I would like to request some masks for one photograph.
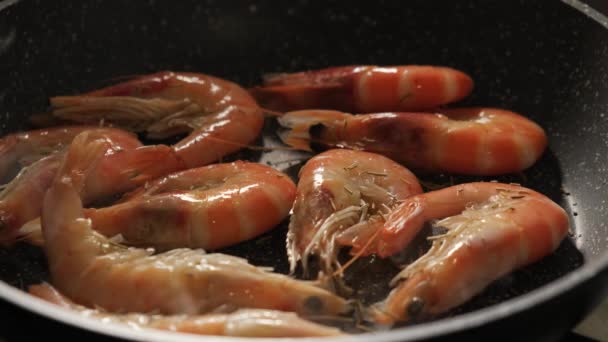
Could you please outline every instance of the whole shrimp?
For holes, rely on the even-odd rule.
[[[24,159],[30,164],[26,166],[0,191],[0,241],[4,243],[14,242],[16,237],[20,236],[23,231],[18,231],[24,224],[39,217],[41,213],[42,200],[54,177],[64,156],[63,151],[77,132],[88,132],[88,134],[105,140],[108,147],[98,167],[90,173],[81,192],[82,200],[87,203],[106,198],[112,195],[131,190],[145,182],[170,172],[183,168],[183,164],[172,149],[164,145],[150,146],[143,146],[134,134],[119,129],[70,127],[41,131],[25,132],[6,137],[4,141],[13,141],[12,152],[7,154],[18,155],[15,160]],[[33,162],[41,156],[36,154],[46,149],[49,155]],[[51,136],[50,140],[44,140],[43,136]],[[41,150],[36,150],[33,146],[41,146]],[[51,153],[51,149],[57,150]]]
[[[131,133],[116,129],[106,128],[102,128],[95,126],[86,126],[65,126],[26,131],[3,136],[0,140],[0,179],[5,179],[25,167],[37,161],[54,153],[62,150],[69,145],[75,136],[84,131],[97,129],[101,129],[110,134],[116,139],[120,139],[125,148],[134,148],[142,145]]]
[[[96,166],[106,147],[103,140],[91,139],[84,133],[74,139],[51,187],[45,195],[42,217],[42,227],[52,284],[77,303],[88,306],[97,306],[113,312],[149,312],[157,310],[160,314],[201,314],[222,308],[258,308],[296,312],[301,315],[337,314],[347,310],[348,306],[344,300],[310,282],[301,281],[251,265],[244,259],[222,254],[205,254],[203,250],[177,249],[156,255],[152,249],[127,248],[112,241],[93,230],[91,220],[85,217],[79,192],[87,173]]]
[[[295,197],[295,185],[287,175],[262,164],[238,161],[232,163],[216,164],[171,174],[149,183],[130,194],[118,204],[98,209],[88,209],[84,211],[86,217],[91,219],[95,230],[107,236],[121,234],[127,244],[166,249],[185,247],[213,250],[250,239],[276,226],[288,215]]]
[[[473,87],[473,80],[463,72],[451,68],[434,66],[407,65],[405,66],[351,66],[337,67],[287,74],[276,74],[266,77],[263,86],[251,88],[250,92],[264,108],[279,111],[290,111],[304,109],[331,109],[352,112],[366,113],[388,111],[405,111],[430,109],[459,100],[469,95]]]
[[[426,172],[440,172],[473,175],[497,175],[516,172],[527,169],[539,159],[548,144],[544,130],[537,124],[522,116],[510,111],[493,108],[460,108],[442,110],[435,113],[383,113],[356,115],[333,111],[302,111],[290,112],[279,118],[279,122],[290,130],[282,132],[282,141],[294,147],[306,150],[313,148],[337,147],[368,151],[382,154],[417,171]]]
[[[231,313],[217,313],[201,315],[159,315],[135,313],[125,314],[115,314],[96,309],[92,309],[76,304],[47,283],[29,286],[29,293],[46,301],[77,312],[85,316],[97,319],[106,324],[110,323],[125,324],[135,329],[148,328],[193,334],[250,337],[294,337],[317,336],[333,336],[342,335],[340,330],[311,322],[300,318],[296,314],[280,311],[256,309],[241,309]]]
[[[407,197],[422,192],[416,176],[402,166],[381,155],[360,151],[336,149],[327,151],[312,158],[303,166],[300,172],[295,201],[289,227],[287,242],[287,249],[292,273],[300,259],[306,271],[308,255],[320,255],[323,271],[328,272],[341,265],[336,260],[336,246],[335,239],[342,230],[353,229],[361,225],[380,228],[385,216]]]
[[[246,91],[236,84],[222,79],[203,74],[170,72],[167,71],[143,76],[138,78],[77,96],[58,96],[50,99],[53,110],[53,115],[63,120],[85,123],[97,123],[101,121],[137,132],[146,132],[148,137],[153,139],[166,138],[185,133],[191,133],[172,146],[189,168],[205,165],[218,160],[252,142],[260,133],[264,120],[262,112],[255,101]]]
[[[419,232],[425,222],[439,220],[435,225],[447,229],[445,234],[432,237],[432,246],[426,254],[408,266],[390,282],[395,287],[384,301],[375,305],[372,310],[374,320],[383,324],[390,324],[397,320],[407,320],[441,313],[463,303],[481,291],[493,281],[519,268],[537,261],[553,252],[567,235],[569,224],[568,216],[560,206],[542,194],[521,186],[489,182],[458,185],[407,198],[388,218],[382,234],[382,244],[378,252],[388,255],[405,247],[414,235]]]

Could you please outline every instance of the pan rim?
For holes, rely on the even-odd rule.
[[[466,313],[412,326],[385,331],[377,331],[369,333],[331,338],[337,341],[368,341],[371,335],[376,342],[393,341],[409,341],[424,338],[445,336],[456,332],[478,327],[494,321],[500,320],[555,298],[571,290],[580,284],[600,275],[608,270],[608,251],[596,259],[586,263],[560,278],[526,293],[497,304]],[[201,336],[188,334],[149,329],[136,330],[116,323],[106,323],[100,324],[99,320],[85,316],[32,296],[25,292],[0,280],[0,298],[26,311],[40,315],[54,321],[102,335],[131,340],[160,341],[200,341]],[[580,12],[590,19],[608,29],[608,17],[583,1],[579,0],[560,0],[565,4]],[[211,336],[204,336],[208,341],[251,341],[251,338],[239,337]],[[0,1],[0,11],[20,1],[9,0],[5,2]],[[297,339],[303,341],[326,341],[328,337],[308,337]],[[274,338],[270,339],[258,338],[259,341],[270,340],[274,341],[293,340],[293,338]]]
[[[475,328],[493,321],[497,321],[552,299],[572,289],[578,285],[598,275],[607,269],[608,263],[608,253],[594,260],[550,283],[539,287],[527,293],[506,301],[471,312],[426,323],[392,330],[375,332],[331,338],[337,341],[368,341],[371,335],[377,342],[392,341],[410,341],[423,338],[444,336],[465,329]],[[159,341],[178,341],[186,342],[200,340],[201,335],[196,335],[149,329],[136,330],[119,324],[111,323],[100,324],[98,319],[85,316],[35,297],[0,280],[0,297],[9,302],[25,310],[68,325],[83,329],[103,335],[132,340]],[[239,337],[213,336],[209,335],[204,337],[211,341],[232,341],[236,342],[251,341],[251,338]],[[306,341],[326,341],[328,337],[305,337],[297,340]],[[272,341],[293,340],[293,338],[271,338]],[[264,339],[256,338],[262,342]]]

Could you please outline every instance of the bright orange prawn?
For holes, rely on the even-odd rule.
[[[197,314],[210,312],[221,307],[238,308],[257,308],[295,312],[301,315],[325,314],[331,315],[343,312],[349,308],[345,300],[317,286],[313,282],[301,281],[251,265],[244,259],[223,254],[207,254],[203,251],[183,248],[155,255],[152,249],[127,248],[112,241],[93,230],[91,220],[86,219],[79,194],[89,170],[94,169],[107,147],[103,140],[91,139],[84,133],[74,139],[51,187],[45,195],[42,216],[42,227],[45,243],[45,249],[53,286],[76,302],[90,307],[97,306],[112,312],[146,312],[157,311],[162,314]]]
[[[407,65],[405,66],[347,66],[287,74],[275,74],[265,78],[263,86],[251,88],[250,92],[264,108],[283,112],[304,109],[332,109],[350,112],[365,113],[389,111],[407,111],[432,109],[442,105],[460,100],[469,95],[473,87],[473,80],[463,72],[451,68],[434,66]]]
[[[67,147],[75,135],[86,131],[89,135],[103,139],[107,142],[108,147],[102,160],[87,179],[81,194],[85,203],[89,203],[131,190],[150,180],[182,168],[183,164],[172,149],[164,145],[150,146],[143,146],[136,136],[123,130],[109,128],[79,127],[68,127],[43,130],[39,130],[14,134],[3,139],[5,156],[14,160],[15,164],[26,165],[15,178],[5,185],[0,193],[0,242],[11,243],[20,234],[17,230],[25,223],[40,216],[44,194],[49,187],[64,156],[63,150]],[[40,159],[46,153],[50,154]]]
[[[397,320],[404,320],[442,313],[470,299],[493,281],[521,267],[537,261],[553,252],[567,235],[569,224],[568,216],[562,208],[544,195],[527,188],[516,185],[487,182],[458,185],[427,193],[409,197],[388,217],[375,252],[386,256],[403,249],[420,230],[425,222],[440,220],[433,225],[447,229],[447,233],[434,237],[431,249],[423,256],[405,268],[391,283],[396,287],[383,302],[376,305],[373,311],[374,320],[387,325]]]
[[[95,230],[107,236],[122,235],[128,245],[140,245],[164,250],[183,247],[200,248],[212,250],[231,245],[255,237],[279,224],[289,213],[295,197],[295,185],[288,176],[270,167],[261,164],[238,161],[232,163],[216,164],[171,174],[154,181],[128,195],[120,203],[107,207],[96,209],[85,209],[85,216],[91,219]]]
[[[96,309],[92,309],[76,304],[47,283],[29,286],[29,293],[46,301],[80,313],[85,316],[98,319],[105,324],[112,323],[125,324],[135,329],[148,328],[203,335],[235,336],[248,337],[294,337],[317,336],[331,336],[344,335],[338,329],[325,326],[302,319],[292,313],[271,310],[253,309],[241,309],[231,313],[217,313],[201,315],[174,315],[170,316],[135,313],[125,314],[115,314]]]
[[[359,226],[376,226],[383,221],[383,215],[387,215],[393,209],[405,198],[422,192],[416,176],[404,167],[381,155],[360,151],[336,149],[327,151],[312,158],[303,166],[300,172],[295,203],[289,226],[287,249],[292,271],[295,269],[297,261],[301,260],[306,270],[308,255],[319,255],[323,267],[326,272],[340,266],[336,258],[335,237],[344,229],[355,229]]]
[[[146,132],[149,139],[165,138],[184,133],[191,133],[177,143],[173,147],[189,168],[202,166],[218,160],[228,154],[236,151],[255,140],[261,131],[264,119],[262,112],[255,101],[246,91],[236,84],[222,79],[203,74],[168,72],[161,72],[138,78],[77,96],[58,96],[50,99],[54,116],[67,121],[96,124],[101,121],[137,132]]]
[[[313,148],[336,147],[363,150],[382,154],[417,171],[475,175],[497,175],[517,172],[527,169],[539,159],[547,145],[547,138],[543,129],[532,121],[514,112],[493,108],[460,108],[442,110],[435,113],[383,113],[360,115],[355,115],[334,111],[299,111],[286,113],[278,119],[281,124],[291,130],[282,133],[282,141],[294,147],[306,150]]]

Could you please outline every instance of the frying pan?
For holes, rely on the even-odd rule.
[[[489,178],[455,177],[454,182],[495,179],[508,182],[515,181],[546,194],[566,209],[572,222],[571,233],[553,255],[497,281],[474,299],[435,320],[372,335],[376,341],[494,338],[559,339],[596,306],[608,290],[608,184],[606,158],[608,146],[608,18],[580,1],[473,1],[377,1],[361,3],[303,0],[279,2],[261,1],[224,2],[216,1],[68,1],[4,0],[0,4],[0,134],[28,128],[27,116],[48,109],[48,96],[76,93],[112,83],[116,78],[165,70],[202,72],[229,79],[248,87],[259,83],[261,74],[351,64],[429,64],[450,66],[468,72],[477,82],[472,95],[459,105],[501,106],[528,116],[546,128],[550,146],[539,162],[522,174]],[[25,295],[19,289],[48,278],[44,256],[39,249],[22,244],[0,250],[0,296],[2,304],[2,328],[8,334],[33,330],[92,339],[103,336],[127,339],[186,341],[194,338],[162,332],[135,331],[107,326],[60,310]],[[260,238],[222,251],[244,256],[257,265],[274,266],[277,271],[286,272],[284,241],[286,229],[285,224]],[[243,153],[234,157],[278,164],[286,155]],[[391,270],[374,272],[364,264],[354,271],[373,274],[375,283],[390,279]],[[274,143],[272,123],[259,143]],[[429,181],[444,182],[450,177],[434,176]],[[371,337],[365,334],[350,339],[364,341]],[[284,168],[293,175],[298,165]]]

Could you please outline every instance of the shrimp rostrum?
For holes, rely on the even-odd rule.
[[[429,172],[439,172],[472,175],[497,175],[522,171],[528,168],[538,160],[546,148],[547,140],[544,130],[534,122],[516,113],[496,108],[460,108],[439,110],[433,113],[416,113],[404,112],[355,115],[334,111],[306,110],[286,113],[277,120],[289,130],[282,133],[282,140],[293,147],[305,150],[332,148],[344,148],[374,152],[384,155],[416,171]]]
[[[438,220],[433,224],[448,231],[444,234],[431,237],[433,242],[429,251],[407,267],[393,279],[391,284],[395,287],[385,300],[375,305],[371,311],[374,320],[382,324],[391,324],[396,321],[422,318],[442,313],[467,301],[497,279],[519,268],[535,262],[552,253],[566,236],[569,228],[569,220],[565,211],[557,204],[542,194],[527,188],[516,185],[489,182],[462,184],[408,198],[390,215],[384,228],[379,251],[387,255],[393,254],[406,246],[426,222]]]
[[[336,257],[339,245],[336,240],[340,233],[346,230],[360,230],[370,233],[366,236],[361,235],[357,241],[366,241],[383,224],[385,216],[407,197],[422,192],[416,176],[404,167],[381,155],[360,151],[336,149],[327,151],[312,158],[302,167],[296,192],[296,198],[289,226],[287,248],[292,272],[300,259],[306,272],[308,257],[318,254],[323,272],[328,273],[341,266]]]
[[[251,265],[244,259],[222,254],[205,254],[203,250],[177,249],[156,255],[152,249],[125,248],[93,230],[91,221],[85,217],[78,189],[82,187],[83,179],[89,171],[95,167],[105,147],[103,141],[90,139],[84,134],[77,136],[71,145],[52,185],[45,195],[42,216],[42,228],[45,241],[45,249],[53,285],[77,303],[88,306],[97,306],[112,312],[158,312],[162,314],[200,314],[223,308],[256,308],[297,312],[301,315],[331,315],[341,313],[348,309],[346,301],[317,286],[314,282],[301,281]]]

